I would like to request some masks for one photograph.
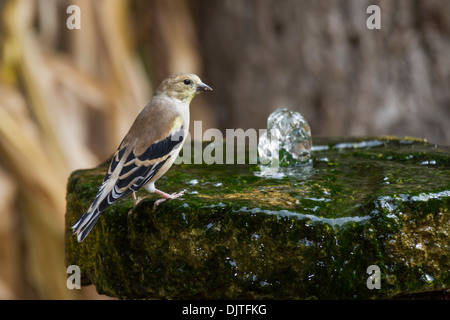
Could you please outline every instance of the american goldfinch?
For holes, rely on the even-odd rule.
[[[83,241],[97,221],[101,213],[117,201],[132,194],[135,206],[137,202],[135,194],[142,186],[150,193],[156,193],[164,197],[154,203],[157,205],[167,199],[173,199],[181,196],[184,191],[172,194],[168,194],[155,188],[155,183],[172,165],[179,153],[185,141],[189,128],[189,105],[194,96],[200,92],[212,89],[201,81],[199,77],[193,74],[185,73],[170,76],[161,83],[150,102],[139,114],[121,143],[113,157],[107,173],[93,202],[87,210],[72,227],[73,231],[79,242]]]

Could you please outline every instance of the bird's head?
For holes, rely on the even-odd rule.
[[[202,82],[198,76],[194,74],[186,73],[179,74],[175,74],[170,76],[163,81],[155,93],[155,95],[165,95],[169,97],[177,99],[181,101],[189,103],[193,98],[197,94],[203,91],[213,90],[212,88]]]

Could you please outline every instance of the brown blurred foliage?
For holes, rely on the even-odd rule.
[[[73,170],[95,166],[111,155],[137,114],[148,101],[159,82],[169,74],[177,72],[194,72],[215,89],[212,95],[198,97],[192,106],[191,119],[203,121],[203,128],[264,128],[267,116],[275,109],[282,106],[299,111],[310,121],[313,135],[349,135],[378,134],[416,135],[441,144],[450,144],[449,120],[450,116],[450,0],[355,1],[277,0],[246,1],[230,0],[95,0],[0,0],[0,299],[49,299],[100,298],[93,288],[69,291],[66,287],[67,274],[64,262],[64,231],[65,189],[68,176]],[[382,10],[382,30],[366,29],[366,8],[371,4],[379,4]],[[73,3],[81,8],[81,30],[70,30],[66,27],[67,7]]]

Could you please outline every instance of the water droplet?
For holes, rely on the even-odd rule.
[[[269,164],[273,167],[278,165],[287,166],[307,162],[310,158],[310,153],[312,145],[311,132],[310,128],[307,122],[299,112],[290,111],[284,107],[273,112],[268,118],[268,122],[267,131],[260,136],[258,147],[258,151],[261,163],[265,164]]]

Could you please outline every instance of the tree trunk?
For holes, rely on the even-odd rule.
[[[408,135],[426,138],[432,143],[450,144],[450,56],[450,1],[408,1],[321,1],[313,0],[305,1],[291,0],[239,1],[205,0],[195,8],[200,9],[199,20],[200,41],[202,46],[205,79],[217,90],[209,97],[220,128],[265,128],[268,115],[277,108],[284,107],[301,112],[310,123],[313,136],[324,135]],[[372,3],[381,8],[381,29],[368,29],[366,22],[371,15],[365,12]]]

